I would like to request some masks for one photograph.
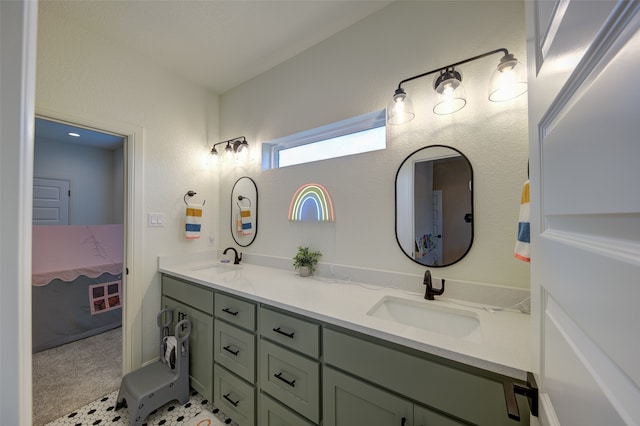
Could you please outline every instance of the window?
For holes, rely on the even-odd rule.
[[[120,298],[121,300],[121,280],[97,284],[89,286],[89,290],[90,310],[92,315],[94,315],[121,307]]]
[[[385,149],[386,141],[385,113],[384,110],[352,118],[271,141],[262,144],[262,169],[278,168],[310,162]]]

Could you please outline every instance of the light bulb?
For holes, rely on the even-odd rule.
[[[433,108],[433,112],[439,115],[444,115],[453,113],[463,108],[466,104],[466,92],[462,83],[460,73],[454,70],[450,70],[442,73],[436,80],[435,84],[436,98],[435,103]]]
[[[509,100],[524,94],[527,90],[527,79],[525,70],[521,63],[515,58],[513,54],[508,54],[503,57],[491,77],[489,88],[489,101],[498,102]]]
[[[387,108],[387,120],[389,124],[402,124],[412,120],[415,116],[411,100],[407,97],[406,93],[402,88],[398,88],[395,92],[394,95]]]

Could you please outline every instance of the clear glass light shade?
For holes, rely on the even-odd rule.
[[[402,124],[411,121],[415,116],[412,103],[403,89],[397,89],[387,108],[387,122],[390,124]]]
[[[438,79],[436,87],[436,97],[433,112],[439,115],[444,115],[453,113],[463,108],[466,104],[466,91],[459,77],[459,74],[454,72],[445,74]]]
[[[214,166],[219,162],[220,158],[219,152],[217,150],[214,145],[211,150],[210,153],[209,165]]]
[[[250,151],[248,143],[245,141],[237,145],[236,152],[236,161],[240,162],[244,162],[248,161],[249,157],[249,151]]]
[[[227,144],[224,151],[224,158],[226,162],[230,162],[233,160],[234,154],[233,146],[228,143]]]
[[[496,102],[500,102],[512,99],[521,95],[527,91],[527,79],[526,70],[522,64],[511,54],[504,56],[493,73],[490,80],[488,97],[490,101]]]

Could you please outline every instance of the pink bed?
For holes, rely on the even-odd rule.
[[[76,226],[33,226],[32,273],[33,350],[36,352],[106,331],[121,325],[122,281],[123,259],[123,226],[119,224]]]

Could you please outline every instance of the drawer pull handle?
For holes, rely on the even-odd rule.
[[[231,346],[229,344],[228,346],[224,346],[223,349],[232,354],[235,356],[238,356],[239,352],[239,349],[233,350]]]
[[[273,328],[273,331],[280,334],[290,338],[293,339],[294,339],[294,334],[296,333],[292,332],[288,333],[288,332],[281,330],[281,328],[279,327],[277,328]]]
[[[240,400],[235,401],[230,398],[230,393],[226,393],[228,394],[223,395],[223,398],[232,404],[237,407],[240,401]]]
[[[292,387],[295,387],[295,379],[290,381],[283,377],[281,372],[279,373],[274,374],[274,376],[288,385]]]
[[[407,419],[404,417],[402,417],[401,422],[401,426],[405,426],[406,422]]]
[[[233,311],[228,308],[223,308],[222,311],[229,314],[233,316],[237,316],[239,312],[237,311]]]
[[[527,371],[527,384],[523,385],[507,381],[503,381],[503,388],[507,411],[508,417],[518,421],[520,420],[520,414],[516,398],[516,394],[520,394],[526,396],[528,399],[531,415],[538,417],[539,393],[537,384],[533,373]]]

